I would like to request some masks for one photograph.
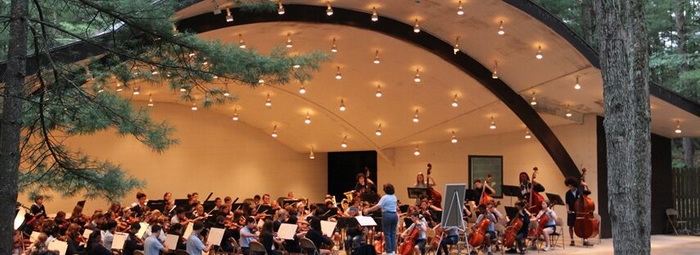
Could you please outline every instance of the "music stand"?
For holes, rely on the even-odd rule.
[[[515,217],[517,216],[518,212],[518,211],[517,207],[505,206],[506,214],[511,220],[516,218]]]
[[[428,189],[427,188],[423,188],[407,187],[408,197],[414,199],[418,199],[422,197],[427,197],[427,193]]]
[[[212,210],[216,205],[215,206],[215,201],[207,201],[203,202],[204,211],[207,212]]]
[[[401,213],[405,213],[409,211],[408,210],[410,206],[411,205],[405,204],[402,205],[398,207],[398,208]]]
[[[292,205],[296,203],[301,201],[302,200],[292,199],[284,199],[282,203],[282,206],[283,208],[287,206],[288,205]]]
[[[255,213],[256,215],[262,213],[268,214],[272,212],[272,207],[267,205],[260,205],[257,209]]]
[[[243,209],[246,204],[244,203],[234,203],[232,206],[231,210],[232,212],[239,209]]]
[[[502,194],[505,196],[510,196],[511,198],[511,205],[512,203],[512,197],[518,197],[518,199],[521,195],[520,187],[519,186],[507,185],[503,185],[502,188]]]
[[[476,201],[480,198],[477,198],[477,194],[475,190],[471,189],[466,189],[465,192],[465,201]]]
[[[163,200],[149,200],[147,203],[148,208],[152,210],[154,210],[156,209],[160,211],[165,213],[167,212],[164,212],[165,208],[165,201]]]
[[[545,193],[549,201],[554,205],[565,205],[564,201],[561,198],[558,194],[546,193]]]
[[[77,204],[78,205],[84,208],[85,206],[86,200],[80,200],[82,201],[78,201]]]
[[[376,204],[379,200],[380,198],[378,194],[377,193],[365,192],[360,196],[362,201],[366,201],[372,204]]]

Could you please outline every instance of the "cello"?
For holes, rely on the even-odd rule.
[[[473,247],[478,247],[484,242],[485,238],[486,231],[491,222],[490,221],[490,220],[485,217],[479,222],[479,224],[473,226],[472,233],[471,233],[468,238],[468,243]]]
[[[585,183],[585,179],[586,169],[583,167],[581,179],[583,188],[584,189],[575,203],[576,219],[574,225],[574,231],[576,235],[581,238],[585,239],[597,236],[599,233],[599,221],[594,217],[595,205],[594,201],[590,198],[588,196],[589,191],[587,186]]]
[[[482,190],[481,195],[479,202],[479,204],[483,204],[485,205],[493,201],[493,198],[485,192],[487,183],[489,183],[490,182],[492,178],[492,174],[490,172],[487,176],[487,178],[484,182],[482,186]]]
[[[397,254],[404,255],[409,255],[413,254],[414,250],[414,246],[416,245],[416,241],[420,233],[420,231],[418,228],[417,223],[414,223],[414,226],[411,232],[408,236],[401,244],[398,248],[397,253]],[[418,214],[418,218],[421,219],[422,215]]]
[[[503,243],[506,248],[511,248],[515,246],[516,238],[517,235],[524,223],[520,217],[516,215],[516,218],[511,221],[511,222],[506,229],[505,233],[503,237]]]
[[[432,200],[432,205],[434,205],[439,208],[441,208],[442,197],[440,193],[436,190],[433,187],[430,183],[431,178],[430,177],[432,166],[429,162],[427,165],[428,169],[427,170],[427,182],[429,198]],[[433,184],[435,184],[434,182],[433,180]]]
[[[530,182],[530,193],[529,202],[528,200],[529,207],[528,211],[533,214],[539,212],[543,209],[542,204],[544,200],[544,198],[539,192],[535,191],[535,181],[538,169],[539,168],[535,167],[533,169],[532,179]]]

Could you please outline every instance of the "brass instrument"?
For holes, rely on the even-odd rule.
[[[342,193],[347,197],[341,200],[341,206],[344,212],[347,212],[348,208],[349,208],[353,201],[353,195],[355,191],[356,190],[353,190]]]

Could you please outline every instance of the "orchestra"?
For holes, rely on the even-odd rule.
[[[519,194],[513,208],[518,212],[508,216],[500,207],[500,201],[482,198],[497,195],[490,176],[484,180],[476,179],[463,204],[457,206],[465,222],[469,222],[475,211],[476,221],[463,227],[443,226],[440,221],[446,207],[433,200],[434,195],[428,194],[418,198],[416,204],[402,205],[395,195],[394,185],[388,183],[383,185],[384,195],[379,198],[374,182],[368,178],[368,172],[357,174],[355,189],[344,193],[345,197],[340,203],[331,194],[318,203],[311,203],[309,199],[298,197],[291,190],[285,196],[273,201],[270,194],[258,195],[241,203],[229,196],[208,201],[200,202],[198,192],[189,193],[182,204],[177,203],[171,192],[166,192],[161,201],[148,201],[146,192],[138,191],[135,202],[126,208],[115,202],[105,211],[95,210],[90,217],[83,213],[84,203],[76,205],[70,215],[60,210],[53,219],[47,216],[42,197],[37,197],[30,209],[17,208],[26,211],[24,225],[15,232],[13,254],[35,254],[37,250],[45,251],[52,239],[67,242],[67,254],[109,254],[113,251],[126,255],[142,250],[144,254],[169,254],[177,250],[185,250],[190,254],[199,254],[215,249],[221,252],[251,254],[250,243],[259,242],[269,254],[297,253],[305,251],[299,242],[305,238],[311,240],[320,254],[331,254],[333,250],[343,249],[347,255],[369,247],[377,252],[389,254],[425,254],[427,243],[439,254],[449,254],[449,246],[457,244],[460,236],[465,236],[468,251],[492,254],[493,249],[507,249],[508,253],[525,253],[528,246],[545,245],[537,248],[545,252],[553,248],[548,237],[556,231],[564,231],[555,226],[558,218],[552,207],[555,203],[543,198],[544,186],[536,180],[537,168],[531,177],[525,172],[518,174]],[[583,209],[575,209],[574,202],[582,196],[581,180],[570,176],[565,182],[568,190],[565,196],[570,239],[573,247],[574,222]],[[429,189],[436,186],[435,180],[418,172],[415,185],[409,187]],[[283,224],[298,226],[290,239],[284,239],[277,235]],[[221,229],[223,235],[218,243],[208,243],[212,229]],[[359,224],[358,216],[368,216],[375,220],[376,226]],[[321,228],[324,221],[336,223],[333,233]],[[118,247],[114,245],[116,234],[126,235],[126,240]],[[39,234],[31,244],[27,240],[32,231]],[[170,234],[176,237],[172,243],[165,244]],[[377,197],[373,203],[362,198]],[[587,246],[590,235],[583,239]],[[436,234],[428,236],[428,230]]]

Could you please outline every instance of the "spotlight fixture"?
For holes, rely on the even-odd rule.
[[[226,84],[223,92],[223,96],[228,97],[230,96],[230,94],[228,90],[228,85]]]
[[[414,116],[412,120],[414,123],[418,123],[420,119],[419,118],[418,113],[419,115],[419,110],[417,109],[416,108]]]
[[[272,131],[271,135],[273,138],[277,138],[278,137],[277,126],[278,125],[274,125],[273,127],[273,131]]]
[[[246,48],[246,45],[244,40],[243,39],[242,34],[239,34],[239,48],[244,49]]]
[[[498,35],[504,35],[505,33],[504,27],[503,25],[503,21],[501,20],[499,25],[498,32],[497,31]]]
[[[676,120],[676,127],[674,131],[677,134],[681,134],[682,132],[680,125],[680,121],[678,120]]]
[[[311,119],[309,113],[310,112],[307,112],[304,122],[304,123],[308,125],[309,124],[311,124]]]
[[[493,130],[497,128],[496,127],[495,121],[493,116],[491,116],[491,122],[489,128]]]
[[[193,111],[197,111],[198,109],[197,105],[195,104],[197,103],[193,103],[191,109]]]
[[[326,14],[328,16],[332,16],[333,14],[333,10],[330,4],[330,1],[327,1],[327,5]]]
[[[373,61],[374,64],[379,64],[380,62],[379,54],[379,50],[377,50],[376,49],[375,54]]]
[[[292,48],[293,46],[292,40],[291,37],[291,33],[287,33],[287,37],[286,48]]]
[[[218,3],[217,5],[214,1],[215,8],[213,9],[213,13],[214,15],[218,15],[221,14],[222,10],[219,8]]]
[[[494,65],[492,75],[492,79],[499,79],[498,72],[497,67],[498,69],[498,62],[496,61],[494,61]]]
[[[420,150],[418,145],[416,145],[414,149],[413,155],[418,156],[421,154]]]
[[[344,99],[341,99],[340,102],[339,110],[341,111],[345,111],[346,109],[346,107],[344,103]]]
[[[535,96],[535,92],[532,92],[532,97],[530,101],[530,105],[534,106],[537,105],[536,97]]]
[[[413,32],[415,33],[419,33],[421,31],[418,21],[418,19],[415,19],[414,27],[413,28]]]
[[[414,76],[414,82],[419,83],[421,82],[420,73],[419,75],[420,71],[419,69],[416,69],[416,72]]]
[[[457,10],[457,14],[461,16],[462,15],[464,15],[463,4],[462,6],[462,1],[459,1]]]
[[[264,84],[265,82],[266,81],[262,78],[261,77],[258,81],[259,84]]]
[[[299,93],[301,94],[305,94],[307,92],[303,84],[301,86],[300,84]]]
[[[376,7],[373,7],[373,13],[372,11],[371,21],[375,22],[378,21],[379,17],[377,11],[376,12]]]
[[[346,142],[347,138],[347,134],[346,137],[345,135],[341,143],[341,147],[343,148],[347,148],[347,146],[348,146]]]
[[[123,89],[123,87],[121,83],[117,83],[116,86],[116,90],[117,92],[121,92]]]
[[[140,95],[140,86],[134,86],[132,94],[135,95]]]
[[[375,132],[376,137],[377,136],[381,136],[382,135],[381,124],[378,124],[378,126]]]
[[[265,106],[269,108],[270,106],[271,108],[272,104],[270,94],[267,94],[267,97],[265,102]]]
[[[383,94],[381,90],[381,85],[378,84],[377,87],[377,89],[375,93],[375,97],[379,98],[383,96]]]
[[[309,158],[310,159],[312,160],[315,159],[314,150],[313,145],[310,149]]]
[[[453,49],[453,54],[455,54],[455,55],[460,51],[459,46],[459,41],[460,37],[458,36],[457,35]]]
[[[234,108],[234,113],[232,119],[234,121],[238,121],[239,119],[239,115],[237,109],[238,108]]]
[[[278,15],[282,15],[285,14],[285,10],[281,2],[281,0],[279,0],[278,3],[278,7],[277,11]]]
[[[531,135],[530,131],[526,129],[525,138],[526,139],[531,139],[532,136]]]
[[[572,117],[572,113],[570,107],[571,109],[570,105],[567,104],[567,108],[565,116],[568,118]]]
[[[149,107],[153,107],[154,106],[153,97],[152,99],[152,95],[153,94],[149,93],[149,98],[148,105]]]
[[[458,101],[458,96],[459,95],[455,94],[451,104],[453,108],[454,107],[458,107],[459,106]]]
[[[336,40],[335,36],[332,40],[331,52],[335,53],[338,52],[337,46],[336,44]]]
[[[453,142],[453,144],[458,142],[458,140],[456,136],[455,131],[452,131],[451,142],[452,144]]]
[[[538,60],[543,58],[542,51],[542,47],[540,46],[538,46],[538,49],[535,56]]]
[[[227,8],[226,11],[227,15],[226,16],[226,22],[232,22],[234,21],[233,17],[229,8]]]
[[[337,71],[335,77],[335,79],[339,79],[338,80],[342,79],[342,75],[340,71],[340,66],[337,66]]]
[[[581,89],[581,86],[579,82],[579,77],[581,77],[577,75],[576,78],[576,82],[574,88],[577,90]]]
[[[184,86],[180,86],[182,87],[178,90],[181,92],[186,92],[187,90],[188,89]],[[119,89],[118,91],[120,91]]]

